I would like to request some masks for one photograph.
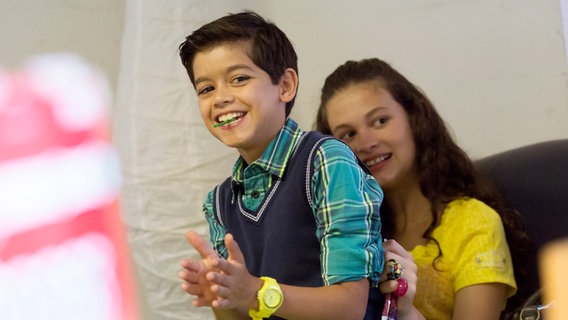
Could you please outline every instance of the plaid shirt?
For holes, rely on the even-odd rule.
[[[360,167],[354,154],[343,142],[333,139],[324,142],[318,150],[314,158],[314,172],[311,183],[312,210],[318,226],[315,235],[320,242],[321,250],[322,278],[326,285],[347,281],[354,281],[364,278],[370,278],[372,286],[377,286],[379,275],[382,270],[384,257],[381,243],[379,207],[383,199],[383,192],[374,178]],[[256,210],[263,200],[274,180],[283,177],[287,163],[297,146],[301,136],[306,133],[290,117],[260,158],[247,166],[241,156],[233,166],[232,183],[244,185],[243,204],[250,210]],[[203,206],[203,211],[209,224],[210,238],[213,247],[222,256],[226,258],[227,254],[223,239],[226,230],[217,222],[213,210],[213,190],[208,195]]]

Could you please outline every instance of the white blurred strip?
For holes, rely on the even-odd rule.
[[[2,320],[16,320],[27,319],[42,320],[65,319],[100,320],[113,320],[120,319],[121,310],[120,289],[114,267],[116,263],[116,255],[112,244],[109,239],[100,234],[90,233],[78,238],[70,239],[56,246],[45,247],[31,255],[19,255],[5,263],[0,263],[0,314]]]
[[[0,234],[4,236],[24,227],[29,228],[67,217],[78,215],[84,211],[110,201],[118,195],[120,184],[120,174],[117,157],[110,145],[100,142],[80,146],[72,149],[56,149],[32,157],[0,163]]]
[[[107,108],[110,102],[110,90],[107,83],[98,70],[88,64],[79,57],[73,54],[45,54],[38,56],[31,60],[27,68],[29,73],[28,78],[30,85],[36,93],[40,94],[51,103],[55,117],[59,125],[69,130],[88,130],[97,126],[106,116]]]

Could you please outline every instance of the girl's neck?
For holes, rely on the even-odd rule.
[[[433,220],[432,215],[432,207],[428,199],[422,193],[418,184],[416,183],[404,189],[385,191],[385,200],[390,209],[392,216],[392,221],[394,225],[393,235],[395,240],[401,244],[408,251],[412,250],[415,246],[427,244],[428,240],[423,238],[423,234],[430,226]]]

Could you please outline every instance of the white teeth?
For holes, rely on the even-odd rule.
[[[378,163],[383,161],[387,159],[390,156],[388,155],[383,155],[379,157],[373,160],[372,160],[365,162],[366,165],[370,167],[371,166]]]
[[[219,122],[222,122],[231,119],[236,118],[243,115],[245,113],[243,112],[233,112],[225,114],[224,114],[218,117]]]

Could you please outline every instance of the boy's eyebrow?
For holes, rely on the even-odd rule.
[[[245,64],[236,64],[238,65],[233,65],[229,67],[226,69],[226,73],[229,73],[239,69],[242,69],[253,70],[253,68]],[[210,78],[204,77],[197,77],[194,82],[195,84],[195,86],[201,82],[206,81]]]

